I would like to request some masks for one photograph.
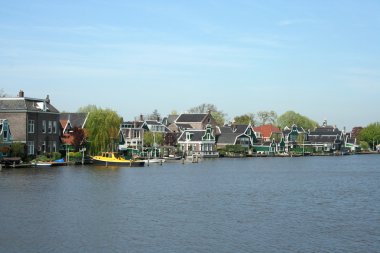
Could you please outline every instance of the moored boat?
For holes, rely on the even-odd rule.
[[[137,160],[131,159],[129,160],[124,158],[117,153],[115,152],[102,152],[102,154],[97,156],[93,156],[91,157],[94,165],[115,166],[120,166],[137,167],[141,167],[145,165],[145,162],[142,160]]]

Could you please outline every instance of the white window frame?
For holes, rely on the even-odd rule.
[[[52,133],[52,121],[48,121],[48,133]]]
[[[57,132],[57,121],[53,121],[53,133],[56,134]]]
[[[27,151],[28,155],[33,155],[35,154],[34,149],[34,141],[28,141],[27,144]]]
[[[28,133],[35,133],[35,121],[33,120],[28,120]]]
[[[46,120],[43,120],[42,123],[42,133],[46,133]]]

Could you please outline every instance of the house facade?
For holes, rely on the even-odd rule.
[[[201,157],[218,157],[219,155],[216,149],[216,139],[211,125],[207,125],[205,130],[186,130],[182,133],[178,139],[178,144],[181,150],[185,156],[197,155]]]
[[[343,147],[344,143],[345,135],[344,133],[334,126],[329,125],[327,124],[327,120],[325,120],[322,125],[322,126],[316,128],[308,133],[308,139],[314,150],[314,151],[319,152],[331,152],[339,150]]]
[[[119,136],[119,150],[126,150],[129,148],[135,149],[142,150],[143,146],[144,134],[145,129],[143,128],[144,122],[142,121],[126,121],[128,122],[124,122],[120,125]]]
[[[85,127],[87,120],[89,116],[89,113],[61,113],[60,116],[60,124],[62,133],[61,136],[61,142],[63,145],[62,149],[66,150],[67,149],[71,150],[75,148],[73,145],[75,143],[81,143],[83,146],[86,142],[86,134]],[[81,140],[75,140],[75,129],[76,127],[79,131],[83,131],[83,136],[82,134]]]
[[[252,128],[251,124],[245,125],[247,124],[232,124],[234,125],[220,127],[218,128],[220,133],[217,137],[217,147],[220,148],[224,148],[228,145],[239,145],[246,148],[252,147],[255,142],[256,144],[257,140],[256,135]]]
[[[180,132],[191,129],[201,130],[205,130],[208,125],[210,125],[214,130],[215,131],[217,125],[215,120],[211,114],[210,110],[208,113],[202,113],[198,114],[192,113],[188,113],[180,114],[177,118],[173,123],[169,125],[169,129],[173,132]]]
[[[10,148],[13,141],[13,138],[10,129],[9,123],[7,119],[0,119],[0,158],[8,156],[10,152]]]
[[[27,144],[27,155],[36,155],[45,153],[56,152],[58,151],[60,143],[59,112],[50,102],[49,95],[45,99],[41,99],[24,97],[24,92],[20,90],[18,97],[10,98],[8,97],[0,98],[0,118],[4,118],[7,119],[12,127],[12,133],[14,142],[19,142]]]

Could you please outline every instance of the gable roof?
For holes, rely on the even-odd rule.
[[[255,132],[260,132],[262,137],[265,138],[269,138],[273,132],[281,132],[281,130],[277,127],[271,124],[266,124],[268,125],[264,125],[256,127],[253,128]]]
[[[315,128],[313,132],[312,130],[309,134],[310,135],[322,135],[327,136],[334,135],[332,136],[340,135],[342,134],[342,130],[341,132],[338,128],[331,126],[323,125],[323,126]]]
[[[235,144],[236,138],[241,134],[235,133],[224,133],[218,136],[218,138],[217,143],[220,144],[233,144],[231,145]]]
[[[188,122],[192,123],[195,122],[202,122],[204,119],[208,114],[207,113],[203,113],[201,114],[181,114],[175,121],[176,123],[181,122],[181,123]]]
[[[21,111],[42,112],[59,113],[59,111],[52,105],[50,103],[48,99],[40,99],[24,97],[19,97],[17,98],[0,98],[0,110],[7,111]]]
[[[62,113],[61,112],[60,117],[61,124],[63,127],[62,122],[66,121],[66,123],[69,121],[72,127],[84,128],[86,122],[88,117],[89,113]]]
[[[224,127],[219,127],[220,133],[223,134],[228,134],[233,133],[233,131],[231,127],[229,126],[222,126]]]
[[[248,128],[251,125],[245,124],[239,124],[235,125],[232,125],[233,131],[237,133],[245,133]]]
[[[186,133],[191,133],[192,135],[191,141],[202,141],[202,138],[205,134],[206,130],[185,130],[178,139],[178,141],[186,141]]]

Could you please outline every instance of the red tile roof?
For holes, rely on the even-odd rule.
[[[273,132],[281,132],[281,131],[278,127],[274,126],[271,124],[266,124],[268,125],[264,125],[256,127],[253,128],[255,132],[260,132],[263,138],[269,138]]]

